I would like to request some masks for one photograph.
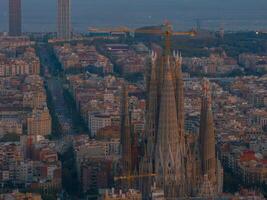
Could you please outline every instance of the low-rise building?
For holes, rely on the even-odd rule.
[[[8,134],[14,134],[21,135],[23,132],[23,125],[21,120],[15,117],[4,117],[0,119],[0,137],[5,135]]]
[[[60,191],[62,183],[61,182],[61,174],[62,168],[61,163],[58,159],[57,154],[54,143],[47,140],[40,136],[22,136],[20,142],[13,142],[1,143],[0,148],[0,180],[4,187],[8,187],[9,182],[15,183],[19,190],[21,188],[26,189],[43,191],[47,190]]]
[[[2,200],[42,200],[41,196],[40,194],[32,193],[21,193],[17,191],[13,191],[15,192],[2,194],[1,193],[0,198]]]
[[[109,126],[111,126],[111,116],[109,114],[103,113],[96,112],[88,114],[88,125],[90,132],[90,133],[92,137],[96,137],[97,132],[102,128]]]
[[[73,45],[67,44],[62,45],[64,46],[56,46],[54,47],[54,51],[57,57],[65,70],[70,70],[81,69],[85,68],[87,70],[102,73],[104,74],[113,73],[113,65],[109,59],[103,55],[97,52],[96,48],[94,46],[90,46],[82,44]]]
[[[109,192],[108,189],[101,199],[104,200],[127,200],[125,199],[130,200],[141,200],[142,198],[142,194],[138,191],[133,189],[129,189],[129,190],[125,192],[119,191],[120,192],[115,192],[114,188],[113,190],[112,188]]]

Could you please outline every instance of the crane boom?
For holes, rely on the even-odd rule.
[[[130,180],[140,178],[150,177],[154,177],[157,175],[153,173],[149,174],[144,174],[136,175],[122,176],[114,177],[114,181],[125,180]]]
[[[167,55],[170,53],[171,45],[171,37],[174,36],[183,36],[181,35],[188,36],[192,36],[192,37],[196,36],[197,32],[195,30],[184,32],[179,32],[173,31],[173,29],[170,23],[165,23],[162,29],[154,29],[148,30],[150,29],[137,29],[135,32],[135,33],[150,34],[163,36],[165,39],[165,55]]]

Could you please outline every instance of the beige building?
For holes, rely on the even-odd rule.
[[[262,163],[253,160],[251,161],[250,161],[238,163],[238,170],[242,178],[243,182],[244,182],[247,184],[256,185],[254,184],[263,183],[267,183],[267,172],[266,163],[265,165]]]
[[[27,131],[28,135],[43,135],[43,136],[51,134],[51,125],[52,127],[51,121],[51,117],[47,108],[43,109],[45,110],[33,110],[32,114],[27,119]]]
[[[41,91],[35,91],[33,92],[31,91],[23,94],[23,107],[38,108],[36,109],[41,108],[44,106],[44,102],[46,102],[46,93],[45,95],[44,91],[40,90]]]
[[[5,134],[12,133],[20,135],[23,133],[22,123],[19,119],[15,118],[3,118],[1,119],[0,120],[0,137],[4,135]]]
[[[14,191],[13,193],[5,194],[1,194],[0,197],[1,200],[42,200],[41,195],[37,194],[29,193],[22,193]]]

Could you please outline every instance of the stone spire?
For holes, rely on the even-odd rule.
[[[158,84],[156,67],[157,55],[154,51],[151,54],[151,72],[149,84],[148,89],[149,87],[147,102],[148,102],[147,107],[146,113],[145,134],[144,132],[143,142],[144,154],[141,160],[140,167],[140,174],[149,174],[154,173],[154,165],[155,161],[154,157],[155,153],[155,148],[157,133],[157,125],[158,119],[157,121],[158,111]],[[146,177],[141,179],[143,180],[139,181],[141,182],[140,187],[144,196],[145,197],[149,197],[148,196],[150,192],[151,186],[153,183],[152,177]]]
[[[203,93],[201,109],[200,124],[200,131],[199,135],[201,164],[201,168],[202,176],[207,175],[207,177],[213,185],[217,184],[217,180],[216,171],[217,167],[216,160],[215,139],[215,133],[213,121],[213,118],[211,102],[210,83],[209,82],[206,78],[203,82]]]
[[[185,141],[185,132],[184,127],[185,121],[184,100],[184,85],[182,69],[182,58],[181,53],[177,52],[173,52],[174,64],[175,89],[176,105],[177,116],[178,130],[179,143],[179,147],[181,151],[181,169],[184,173],[183,172],[182,180],[185,184],[185,189],[188,193],[192,184],[192,159],[192,155],[189,143]]]
[[[177,53],[174,52],[175,68],[174,67],[175,79],[175,88],[176,104],[177,118],[179,135],[179,139],[182,151],[185,155],[185,149],[184,122],[184,85],[182,71],[182,58],[181,54]]]
[[[131,165],[132,160],[131,155],[132,155],[131,148],[131,131],[129,115],[128,100],[128,88],[127,84],[124,84],[122,88],[121,107],[121,143],[122,163],[122,169],[123,175],[130,175],[131,173],[132,167],[132,163]]]
[[[167,198],[184,197],[184,183],[182,177],[184,173],[182,165],[181,151],[179,143],[179,134],[178,130],[176,102],[173,76],[171,72],[170,59],[168,56],[167,60],[166,67],[162,89],[161,96],[160,109],[159,116],[158,137],[156,147],[156,161],[155,166],[157,176],[156,179],[157,185],[163,188]]]
[[[148,152],[149,157],[154,158],[156,140],[157,138],[157,129],[158,119],[157,121],[158,115],[158,96],[157,98],[158,92],[157,76],[156,69],[157,55],[156,53],[152,53],[151,58],[152,61],[151,72],[150,86],[148,101],[148,109],[146,113],[147,117],[146,129],[148,148]]]

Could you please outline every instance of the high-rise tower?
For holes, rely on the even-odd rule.
[[[9,0],[9,35],[12,36],[20,36],[22,31],[21,24],[22,23],[21,16],[21,0]]]
[[[57,37],[61,39],[68,40],[71,38],[71,9],[70,0],[58,0],[58,10],[57,33]]]

